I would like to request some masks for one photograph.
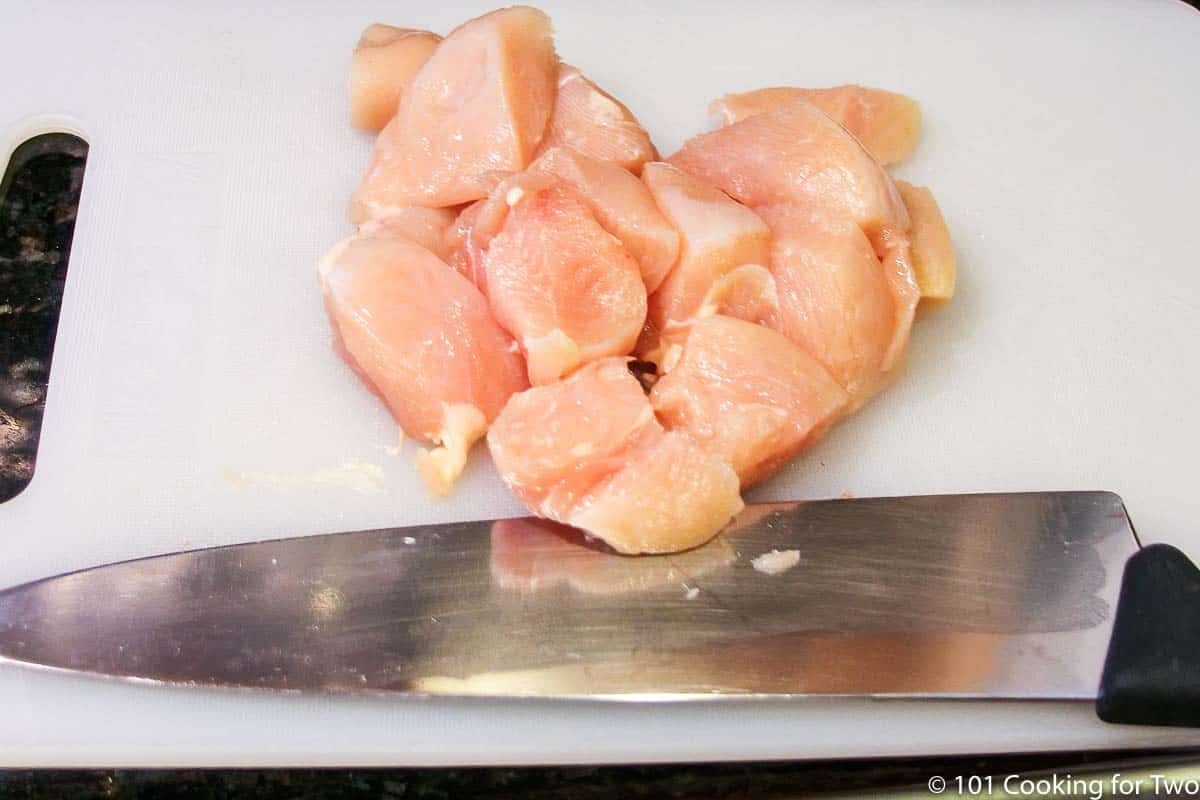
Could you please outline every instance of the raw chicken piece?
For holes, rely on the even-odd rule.
[[[562,382],[517,393],[496,419],[487,442],[501,475],[520,500],[541,516],[564,521],[591,487],[628,461],[629,453],[639,448],[641,439],[661,430],[641,386],[627,369],[626,359],[613,357],[589,364]]]
[[[728,465],[707,453],[684,432],[663,432],[639,383],[627,369],[627,359],[613,357],[591,363],[560,383],[531,389],[513,396],[495,421],[488,435],[489,448],[501,477],[523,503],[540,516],[578,527],[599,537],[620,553],[675,552],[706,542],[742,508],[737,477]]]
[[[710,182],[751,208],[782,203],[792,203],[846,214],[863,229],[882,258],[893,237],[905,233],[910,225],[902,200],[888,175],[855,138],[813,105],[801,102],[753,116],[721,129],[691,138],[668,161],[686,172]]]
[[[486,295],[486,277],[483,270],[482,260],[483,246],[476,237],[482,234],[482,229],[476,231],[475,224],[487,200],[477,201],[465,207],[445,231],[443,237],[443,248],[447,254],[446,260],[453,268],[473,283]]]
[[[891,335],[885,341],[880,371],[888,371],[903,355],[919,295],[910,261],[908,233],[910,222],[904,204],[889,176],[853,137],[810,103],[799,103],[759,114],[719,130],[692,138],[669,161],[682,169],[716,184],[739,200],[753,207],[768,222],[774,237],[791,236],[793,246],[802,247],[801,237],[780,228],[789,218],[826,217],[842,238],[849,235],[842,223],[858,225],[879,260],[877,264],[893,296],[893,313],[886,315]],[[799,214],[776,213],[772,222],[764,207],[794,205]],[[772,265],[782,304],[787,305],[779,269]],[[805,313],[830,316],[819,301],[806,301],[815,308]],[[874,336],[867,342],[857,341],[852,347],[867,350],[875,343]],[[781,312],[792,316],[801,313],[797,305]],[[853,304],[837,306],[843,313],[854,313]],[[824,361],[838,377],[838,369]]]
[[[779,314],[774,326],[823,364],[853,398],[853,408],[861,406],[881,385],[887,356],[900,316],[887,277],[868,239],[858,226],[841,215],[781,204],[758,209],[773,231],[770,265],[778,293]]]
[[[526,355],[531,384],[539,385],[558,380],[583,364],[606,356],[630,353],[645,321],[646,294],[637,262],[612,235],[601,227],[586,204],[569,188],[556,182],[536,189],[528,180],[549,180],[536,174],[502,192],[509,210],[499,231],[488,242],[482,256],[488,297],[495,319],[517,339]],[[477,227],[485,223],[486,208],[480,211]]]
[[[698,320],[718,314],[772,327],[778,324],[779,302],[775,279],[767,267],[757,264],[744,264],[720,276],[709,288],[695,314],[686,321],[671,323],[661,330],[648,322],[634,351],[639,357],[656,365],[656,375],[661,376],[673,369],[677,362],[694,323]]]
[[[685,432],[671,431],[644,442],[642,449],[631,457],[630,463],[588,492],[566,522],[600,538],[617,551],[629,554],[675,552],[702,545],[718,533],[731,518],[743,508],[737,475],[727,464],[708,453]]]
[[[758,324],[771,325],[778,315],[779,303],[776,283],[768,268],[759,264],[749,263],[740,266],[719,278],[708,291],[697,318],[720,314]]]
[[[731,464],[745,487],[766,479],[796,453],[816,440],[847,405],[848,395],[819,362],[780,333],[759,325],[726,316],[709,316],[694,323],[677,366],[655,384],[650,398],[655,410],[667,429],[684,431],[713,454]]]
[[[483,258],[491,239],[498,233],[506,221],[511,204],[527,194],[532,194],[559,183],[557,178],[546,173],[527,171],[504,178],[487,198],[479,200],[464,208],[445,233],[443,243],[448,253],[448,263],[470,280],[487,296],[487,281]]]
[[[565,147],[547,149],[530,165],[530,171],[552,174],[577,191],[588,203],[600,224],[618,239],[639,262],[647,292],[655,292],[676,259],[680,244],[679,234],[659,209],[646,186],[628,171],[613,163],[601,160]]]
[[[387,216],[368,221],[361,225],[358,232],[361,236],[369,238],[379,238],[398,237],[405,238],[426,248],[443,260],[449,255],[445,245],[446,232],[455,220],[455,215],[451,209],[437,209],[412,206],[396,210]]]
[[[645,162],[657,159],[658,155],[647,133],[628,108],[583,76],[577,68],[562,63],[559,68],[555,104],[541,145],[542,150],[560,146],[567,146],[597,159],[612,162],[636,174]]]
[[[478,290],[425,248],[402,237],[353,236],[334,246],[318,266],[327,308],[340,352],[361,378],[382,399],[407,435],[441,446],[418,454],[418,468],[431,489],[445,495],[464,467],[467,453],[514,392],[527,388],[525,366],[513,340],[491,319],[486,301]]]
[[[558,63],[551,36],[550,20],[541,11],[525,6],[513,6],[471,20],[450,33],[420,70],[401,98],[397,113],[378,136],[373,160],[352,201],[373,217],[399,205],[449,206],[483,198],[505,174],[526,168],[545,128],[553,104]]]
[[[906,95],[852,84],[825,89],[810,89],[791,87],[774,87],[726,95],[710,104],[710,113],[720,115],[723,124],[727,125],[754,115],[803,101],[811,103],[853,134],[880,163],[886,165],[900,161],[909,156],[915,148],[919,137],[921,119],[920,106]]]
[[[506,220],[512,200],[558,182],[572,190],[575,197],[585,203],[599,224],[619,240],[626,250],[637,259],[648,292],[656,288],[675,259],[679,244],[677,232],[662,215],[644,185],[629,172],[613,164],[600,161],[566,148],[552,148],[534,161],[527,171],[506,178],[485,198],[466,208],[446,235],[450,263],[486,293],[486,277],[482,269],[483,253]]]
[[[715,187],[668,164],[656,162],[645,165],[642,178],[658,206],[680,235],[679,256],[666,278],[648,300],[648,321],[657,331],[666,332],[676,327],[689,325],[705,305],[713,304],[710,292],[717,288],[718,293],[731,287],[716,287],[722,277],[743,264],[768,265],[770,232],[765,222],[756,214]]]
[[[352,57],[349,84],[349,91],[351,123],[354,127],[375,131],[381,130],[396,113],[400,98],[421,66],[429,59],[441,40],[440,36],[428,31],[407,29],[376,23],[365,28]]]
[[[947,227],[936,201],[929,189],[898,180],[897,187],[906,205],[912,224],[910,233],[911,243],[911,258],[917,284],[920,289],[922,302],[941,304],[953,297],[956,279],[956,257]]]
[[[483,236],[483,227],[477,228],[476,223],[488,200],[479,200],[465,207],[446,230],[443,239],[443,246],[447,254],[446,261],[458,272],[473,283],[486,296],[486,275],[483,268],[482,256],[485,248],[480,240]]]
[[[884,231],[881,244],[876,241],[875,248],[881,259],[881,265],[892,296],[894,311],[892,334],[882,365],[884,370],[890,370],[902,360],[908,341],[920,295],[912,262],[909,232],[889,229]]]

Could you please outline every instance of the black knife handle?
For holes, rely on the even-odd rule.
[[[1096,705],[1099,718],[1111,723],[1200,727],[1200,570],[1179,550],[1166,544],[1153,544],[1131,557],[1125,566],[1119,598]]]

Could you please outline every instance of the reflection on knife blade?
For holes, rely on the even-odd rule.
[[[114,565],[54,578],[0,593],[0,657],[54,667],[172,682],[345,692],[485,693],[634,698],[747,693],[1093,697],[1104,653],[1122,564],[1135,547],[1120,498],[1106,493],[1038,493],[824,501],[748,509],[716,542],[681,555],[629,558],[604,551],[559,528],[528,520],[440,525],[292,539],[204,550]],[[774,577],[753,570],[750,558],[771,549],[802,549],[805,556],[795,568]]]

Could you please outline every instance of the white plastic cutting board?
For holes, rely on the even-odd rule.
[[[1112,489],[1124,495],[1144,541],[1170,541],[1200,556],[1195,454],[1200,451],[1200,265],[1195,244],[1200,173],[1200,15],[1180,2],[742,2],[544,2],[556,23],[560,53],[634,108],[665,154],[706,125],[705,105],[721,93],[772,84],[869,83],[909,93],[924,104],[925,128],[920,150],[898,173],[936,190],[961,258],[959,297],[919,325],[905,379],[750,499],[1021,489]],[[370,137],[348,128],[344,87],[350,50],[362,26],[375,20],[442,31],[490,7],[479,2],[314,2],[96,3],[8,3],[0,17],[0,154],[32,131],[77,128],[91,144],[36,476],[28,491],[0,508],[0,586],[119,559],[276,536],[519,514],[479,453],[451,500],[431,501],[410,468],[411,446],[393,456],[396,427],[331,351],[313,266],[324,249],[347,233],[345,202],[370,154]],[[1104,727],[1085,704],[838,702],[659,707],[327,698],[163,689],[7,668],[0,668],[0,764],[298,764],[560,762],[808,757],[1200,743],[1198,732]]]

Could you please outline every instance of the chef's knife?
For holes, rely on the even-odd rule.
[[[570,529],[531,519],[434,525],[286,539],[185,552],[104,566],[30,583],[0,593],[0,658],[43,667],[181,684],[343,692],[677,700],[745,695],[856,695],[913,697],[1095,699],[1112,627],[1123,566],[1138,546],[1121,498],[1101,491],[860,499],[749,506],[714,542],[683,554],[635,557],[618,556]]]

